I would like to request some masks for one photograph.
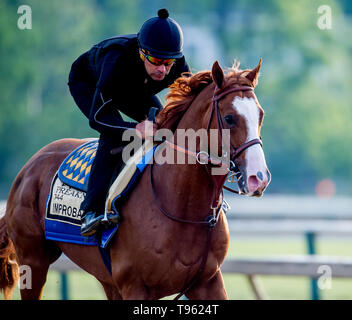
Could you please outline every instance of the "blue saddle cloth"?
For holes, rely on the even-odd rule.
[[[47,199],[45,222],[45,235],[46,239],[85,245],[97,245],[102,248],[106,248],[118,228],[118,224],[112,228],[103,230],[101,233],[88,237],[81,236],[80,232],[81,226],[81,217],[80,204],[83,200],[87,190],[90,171],[93,163],[98,145],[98,140],[92,140],[77,148],[66,157],[53,180],[50,192]],[[137,182],[142,173],[152,157],[156,146],[137,164],[137,169],[127,186],[113,201],[112,209],[116,211],[117,203],[128,196],[133,187]],[[72,201],[78,200],[74,203],[70,204],[67,200]]]

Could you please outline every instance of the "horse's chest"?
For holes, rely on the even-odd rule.
[[[219,224],[218,228],[216,227],[208,233],[205,229],[204,232],[198,232],[191,241],[184,241],[182,245],[180,244],[178,248],[174,248],[175,252],[173,258],[170,260],[169,271],[175,274],[188,274],[196,273],[202,264],[204,263],[204,274],[208,273],[213,274],[214,272],[224,260],[229,246],[229,239],[224,224]]]

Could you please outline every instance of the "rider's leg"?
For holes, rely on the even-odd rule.
[[[111,183],[111,179],[117,167],[121,167],[122,162],[121,158],[121,154],[112,155],[109,151],[119,146],[117,139],[104,135],[100,135],[99,144],[90,174],[87,193],[85,199],[81,205],[81,210],[83,210],[81,234],[84,235],[90,235],[95,233],[97,228],[100,224],[100,222],[104,215],[106,197]]]

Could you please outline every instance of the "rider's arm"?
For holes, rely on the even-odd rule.
[[[100,73],[90,111],[89,118],[89,123],[91,127],[101,133],[110,134],[122,133],[125,130],[131,128],[135,128],[137,123],[125,121],[120,114],[117,109],[116,103],[112,99],[111,95],[107,89],[112,81],[116,60],[119,54],[115,51],[109,51],[104,57],[100,69]]]
[[[110,134],[121,133],[127,129],[135,129],[137,122],[129,122],[124,120],[118,111],[115,105],[113,100],[108,98],[104,98],[102,92],[97,87],[93,101],[94,105],[91,110],[89,121],[90,126],[101,133]]]

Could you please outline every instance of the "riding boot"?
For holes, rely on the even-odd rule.
[[[92,165],[88,184],[88,188],[85,199],[81,205],[81,209],[84,213],[82,217],[81,234],[84,235],[91,235],[95,233],[101,225],[101,222],[104,216],[105,208],[105,202],[110,186],[115,175],[114,173],[120,170],[116,169],[121,167],[123,162],[122,159],[121,154],[115,155],[110,154],[111,150],[121,145],[116,142],[115,138],[104,135],[100,135],[99,143],[95,158]],[[113,224],[119,221],[119,214],[108,214],[108,223],[104,223],[104,226]]]
[[[99,215],[95,212],[91,211],[88,212],[83,215],[82,219],[81,230],[81,235],[84,236],[90,236],[97,232],[97,230],[101,223],[101,221],[104,217],[104,215]]]
[[[107,221],[104,220],[104,215],[99,215],[95,212],[91,211],[89,211],[82,216],[81,233],[82,236],[90,236],[94,234],[98,231],[99,227],[102,226],[105,228],[109,228],[119,223],[121,220],[119,213],[112,212],[107,215]]]

